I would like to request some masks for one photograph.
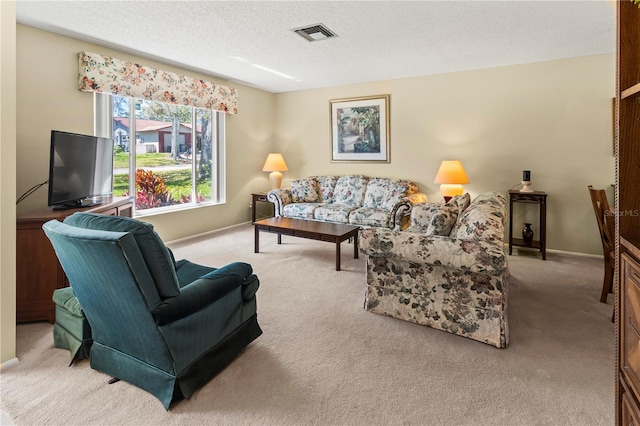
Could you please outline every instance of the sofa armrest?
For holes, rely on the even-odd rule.
[[[376,257],[399,258],[412,262],[461,270],[467,272],[484,273],[492,275],[499,275],[507,271],[507,261],[502,243],[480,240],[464,240],[443,236],[427,235],[380,228],[368,228],[360,231],[359,240],[360,250],[363,254]]]
[[[274,204],[274,212],[276,217],[282,216],[284,206],[293,202],[292,195],[290,188],[281,188],[279,189],[273,189],[268,192],[267,197],[268,201]]]
[[[231,292],[239,288],[243,299],[248,300],[254,297],[259,285],[258,279],[252,272],[251,265],[240,262],[236,262],[210,272],[181,288],[179,296],[165,299],[154,309],[153,314],[156,324],[162,326],[188,316],[205,308],[217,302]]]
[[[414,205],[419,203],[423,203],[427,201],[427,196],[423,193],[415,193],[405,197],[392,208],[391,219],[392,223],[389,229],[392,229],[400,231],[406,229],[409,225],[411,210]]]

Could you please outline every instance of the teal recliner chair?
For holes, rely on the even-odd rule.
[[[192,396],[194,392],[232,361],[245,347],[262,333],[257,320],[255,294],[260,283],[249,264],[236,262],[217,269],[191,263],[185,260],[175,261],[172,254],[150,225],[130,218],[83,213],[75,213],[61,222],[53,220],[44,224],[43,229],[50,240],[90,326],[93,343],[90,350],[90,364],[92,368],[139,387],[155,395],[167,410],[172,402]]]

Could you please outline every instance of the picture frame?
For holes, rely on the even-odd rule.
[[[330,100],[331,134],[331,162],[382,162],[390,163],[390,147],[389,94],[359,97]]]

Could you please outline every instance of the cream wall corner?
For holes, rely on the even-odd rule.
[[[487,191],[505,191],[519,184],[524,169],[532,171],[533,188],[548,192],[548,248],[574,252],[602,254],[600,240],[586,185],[607,188],[612,202],[611,185],[614,181],[612,101],[615,91],[615,55],[600,55],[588,57],[512,66],[278,94],[276,98],[277,117],[275,141],[290,166],[286,178],[291,179],[317,174],[363,173],[369,175],[413,179],[431,200],[440,200],[439,187],[432,182],[443,159],[461,159],[471,183],[464,187],[473,195]],[[330,163],[329,101],[333,99],[390,93],[391,164]],[[523,222],[531,220],[537,210],[524,208],[513,216],[519,233]]]
[[[15,85],[16,81],[16,42],[15,1],[1,1],[0,6],[0,213],[0,363],[5,365],[10,361],[14,360],[16,355],[16,327],[15,323],[16,305],[16,270],[15,266],[16,228],[15,224],[16,212],[14,201],[16,197],[16,115],[15,111],[16,93]]]

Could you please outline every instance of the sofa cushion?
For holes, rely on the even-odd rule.
[[[181,259],[176,262],[176,273],[178,277],[179,285],[181,288],[187,285],[206,274],[216,269],[212,267],[201,265],[194,263],[190,262],[185,259]]]
[[[295,180],[290,182],[290,188],[292,196],[292,201],[295,203],[314,203],[319,201],[318,185],[316,179],[312,178],[307,178],[303,179]]]
[[[91,213],[76,212],[65,219],[64,223],[71,226],[87,229],[117,232],[127,232],[132,234],[141,252],[161,298],[177,297],[180,293],[173,256],[150,224],[126,217],[103,215]]]
[[[338,176],[314,176],[314,177],[318,184],[319,193],[320,199],[319,201],[323,203],[334,203],[334,192],[336,183],[338,179]]]
[[[391,216],[389,210],[376,208],[362,207],[352,211],[349,215],[349,223],[353,225],[358,225],[374,227],[381,227],[388,228]]]
[[[433,216],[425,234],[430,235],[449,236],[453,227],[455,224],[459,213],[457,204],[445,204],[439,206],[436,212]]]
[[[393,180],[385,178],[370,178],[367,184],[363,207],[378,208],[389,210],[389,211],[409,193],[409,182],[405,180]]]
[[[363,205],[368,178],[361,175],[349,175],[345,176],[340,176],[337,181],[334,192],[334,204],[361,207]]]
[[[293,204],[288,204],[283,207],[283,215],[288,218],[309,219],[314,219],[315,217],[314,213],[317,208],[326,205],[321,203],[291,203]]]
[[[419,203],[413,206],[411,210],[411,215],[410,226],[405,230],[409,232],[426,233],[433,216],[438,210],[440,204],[436,203],[424,202],[426,203]]]
[[[356,209],[357,207],[345,205],[333,204],[326,204],[315,209],[314,214],[314,218],[317,220],[340,223],[349,223],[349,215],[352,211]]]
[[[500,193],[495,192],[478,195],[460,217],[460,224],[454,238],[465,240],[487,240],[502,243],[504,236],[504,228],[506,219],[505,214],[505,210],[506,198]]]

